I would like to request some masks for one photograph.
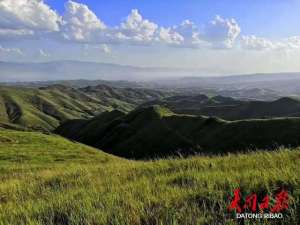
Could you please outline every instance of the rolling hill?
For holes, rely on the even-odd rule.
[[[158,106],[145,107],[140,108],[126,115],[116,111],[97,116],[96,118],[89,120],[77,120],[69,121],[57,128],[55,132],[63,136],[101,149],[112,154],[124,157],[137,159],[159,157],[169,155],[188,155],[197,153],[214,154],[223,154],[227,152],[235,152],[259,149],[273,149],[279,146],[296,146],[300,145],[300,118],[285,118],[269,119],[241,120],[232,122],[210,117],[185,115],[175,114],[166,108]]]
[[[133,109],[139,104],[143,102],[166,96],[163,92],[153,91],[145,89],[118,88],[114,88],[104,85],[77,89],[60,85],[54,85],[49,87],[35,88],[7,87],[0,87],[0,122],[1,126],[13,125],[17,125],[34,130],[44,130],[51,131],[63,122],[71,119],[88,118],[96,115],[99,113],[116,109],[123,111],[129,111]]]
[[[260,225],[279,224],[300,224],[299,209],[300,204],[299,183],[300,168],[299,163],[300,149],[282,149],[272,152],[263,151],[247,154],[207,157],[203,156],[191,157],[187,159],[167,159],[151,161],[139,161],[127,160],[112,156],[96,149],[77,143],[72,142],[58,136],[31,132],[20,132],[4,130],[0,132],[0,224],[21,225],[59,225],[82,225],[93,224],[97,225],[120,224],[136,225],[171,224],[191,225],[200,224],[240,224],[235,218],[235,214],[228,212],[228,206],[234,189],[241,188],[243,194],[242,198],[253,192],[271,196],[271,208],[275,194],[281,187],[289,192],[289,207],[283,214],[284,218],[279,220],[259,220]],[[251,225],[258,224],[258,220],[248,220],[247,224]],[[258,201],[262,200],[259,194]]]
[[[276,117],[296,117],[300,116],[300,101],[294,98],[286,97],[281,98],[274,101],[244,101],[222,96],[207,97],[206,95],[197,95],[193,96],[173,96],[162,99],[151,101],[143,104],[143,106],[160,105],[164,106],[179,114],[187,114],[198,115],[213,116],[228,120],[256,119]]]

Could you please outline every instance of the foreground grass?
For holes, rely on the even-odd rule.
[[[219,157],[206,157],[202,156],[185,159],[169,159],[146,162],[130,161],[111,156],[100,151],[54,136],[33,133],[0,131],[0,225],[38,224],[114,225],[136,225],[219,224],[237,224],[234,216],[227,211],[228,199],[233,189],[240,187],[246,194],[254,191],[272,194],[280,187],[284,187],[290,191],[290,206],[288,211],[284,213],[284,220],[247,220],[244,224],[300,224],[300,210],[299,206],[300,190],[300,149],[289,150],[283,149],[273,152],[260,152]]]

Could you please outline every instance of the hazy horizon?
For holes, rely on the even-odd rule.
[[[282,71],[274,73],[270,73],[220,74],[215,71],[202,72],[203,70],[195,68],[189,68],[155,67],[147,67],[121,64],[111,63],[105,63],[89,61],[69,60],[56,61],[34,62],[10,62],[0,61],[0,69],[1,73],[0,80],[1,83],[30,82],[36,82],[55,81],[62,80],[66,81],[71,80],[96,80],[119,81],[129,81],[148,82],[155,81],[172,80],[188,78],[215,78],[238,77],[242,76],[246,77],[258,75],[262,77],[270,76],[278,78],[282,76],[282,79],[288,79],[288,75],[295,77],[296,75],[300,75],[300,71]]]
[[[220,2],[202,1],[156,1],[146,2],[125,0],[121,5],[117,0],[111,2],[84,0],[73,1],[41,0],[23,0],[15,2],[8,0],[1,0],[0,5],[0,61],[11,62],[32,62],[32,63],[70,60],[117,64],[148,68],[189,69],[197,70],[199,76],[218,76],[242,74],[293,72],[300,71],[300,40],[299,17],[300,1],[246,1],[242,3],[230,0]],[[26,80],[26,74],[20,74],[19,80]],[[87,75],[82,79],[95,79]],[[72,76],[65,79],[72,79],[77,78]],[[1,70],[0,77],[5,75]],[[148,79],[154,78],[149,75]]]

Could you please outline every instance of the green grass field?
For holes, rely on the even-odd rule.
[[[81,89],[77,89],[60,85],[55,85],[44,88],[8,87],[0,86],[0,126],[7,125],[17,125],[31,130],[46,131],[51,131],[64,122],[71,119],[78,119],[89,118],[103,112],[110,111],[117,109],[126,112],[133,110],[139,104],[154,98],[160,98],[168,95],[158,91],[143,89],[129,89],[113,88],[105,86],[89,87]]]
[[[115,157],[89,147],[56,136],[25,132],[9,131],[2,130],[0,136],[0,225],[42,224],[83,225],[154,225],[237,224],[233,214],[228,213],[229,197],[234,188],[240,187],[246,194],[252,191],[259,192],[265,191],[270,194],[280,187],[286,187],[290,193],[289,210],[284,212],[284,220],[245,221],[245,224],[300,224],[300,162],[300,149],[283,149],[271,152],[258,151],[254,153],[211,157],[200,156],[183,159],[163,159],[151,161],[131,161]]]

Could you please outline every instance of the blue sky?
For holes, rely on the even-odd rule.
[[[203,74],[212,75],[270,72],[289,72],[300,71],[300,0],[222,0],[217,1],[207,0],[153,0],[149,1],[135,0],[111,0],[107,1],[77,0],[60,1],[56,0],[0,0],[0,61],[21,61],[40,62],[58,60],[74,60],[89,61],[157,67],[177,67],[198,69]]]
[[[207,0],[153,0],[149,1],[137,0],[111,0],[107,1],[99,0],[81,0],[80,2],[87,5],[107,24],[115,26],[119,24],[121,19],[126,17],[130,13],[131,9],[138,9],[145,18],[165,26],[169,26],[177,24],[186,19],[193,21],[198,24],[211,20],[216,15],[221,15],[225,17],[235,18],[243,29],[244,34],[254,34],[266,37],[275,38],[298,35],[300,34],[300,0],[294,0],[221,0],[217,1]],[[64,11],[64,1],[52,0],[45,1],[52,7],[61,13]]]

